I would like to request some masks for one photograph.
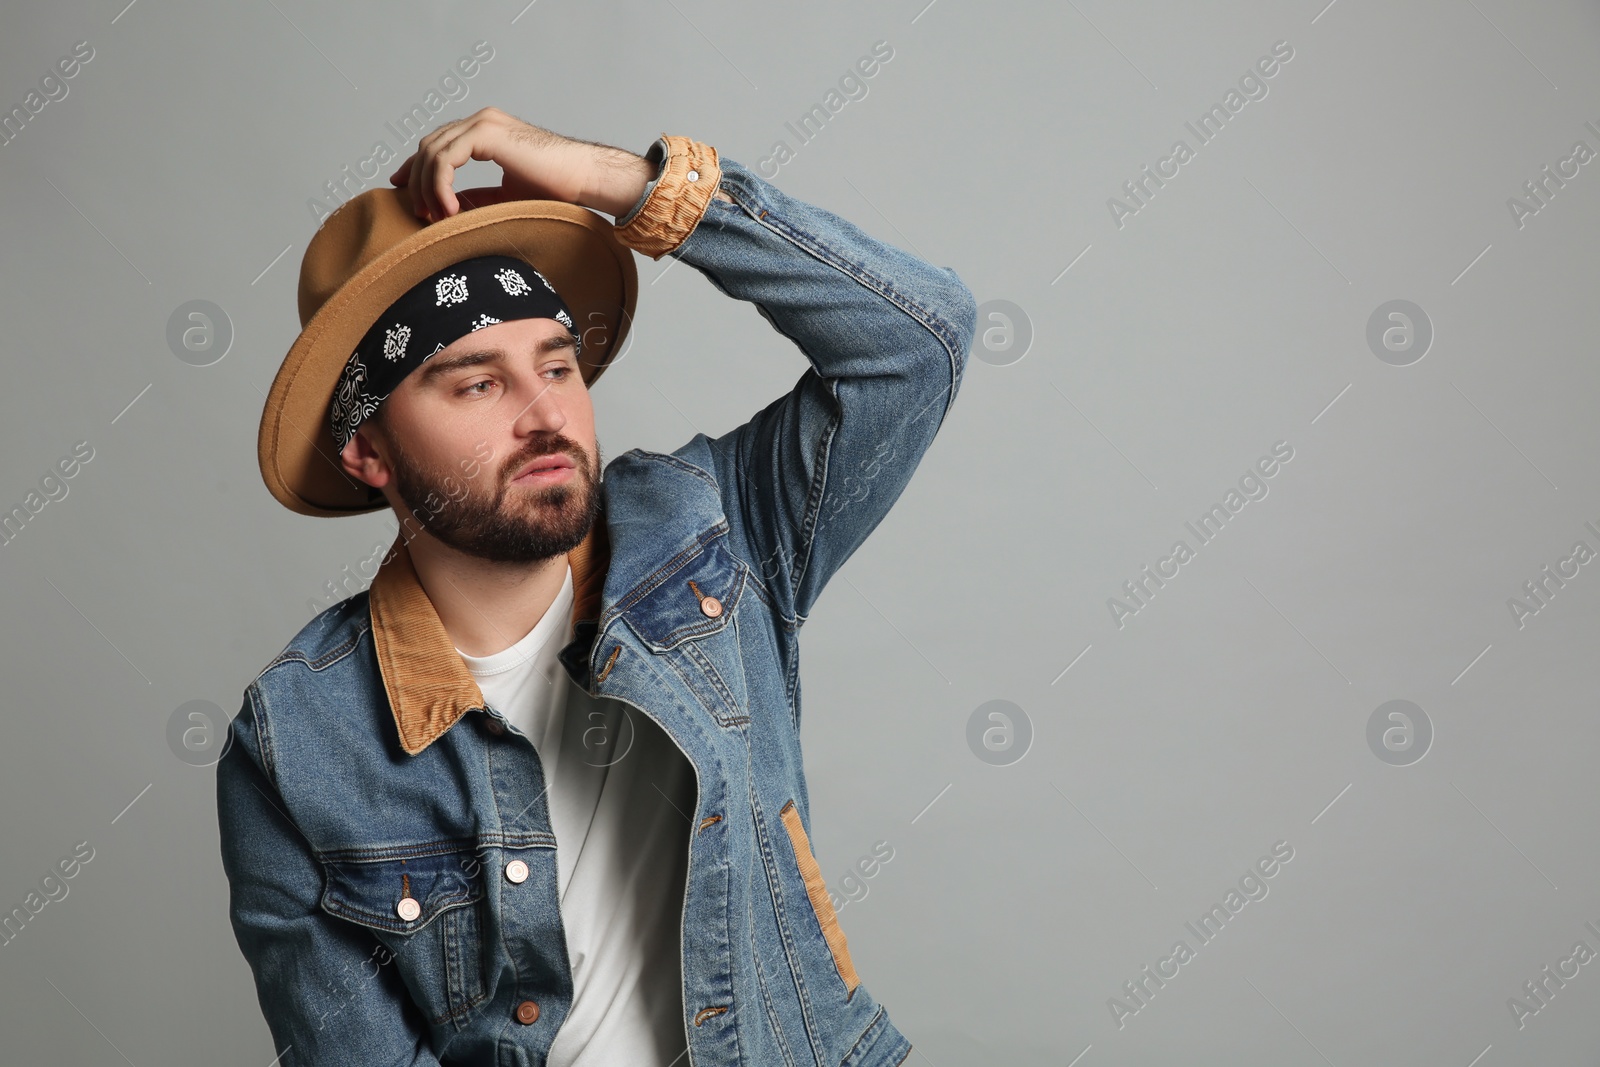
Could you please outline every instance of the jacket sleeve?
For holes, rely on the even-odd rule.
[[[655,183],[623,219],[618,236],[647,255],[670,255],[693,266],[728,296],[752,303],[778,332],[793,341],[811,364],[794,388],[730,432],[708,441],[729,522],[791,626],[801,625],[827,582],[874,529],[901,493],[941,425],[959,388],[977,321],[974,297],[952,269],[935,266],[870,236],[840,216],[787,195],[752,171],[701,142],[666,135],[650,152],[663,163]],[[732,202],[713,197],[719,188]]]
[[[252,683],[231,728],[224,754],[217,764],[217,798],[222,861],[230,887],[230,919],[238,943],[253,973],[259,1001],[283,1067],[353,1067],[403,1065],[438,1067],[439,1061],[430,1050],[418,1013],[405,990],[388,951],[374,937],[319,910],[323,874],[306,841],[287,814],[272,778],[269,748],[257,714],[258,687]]]

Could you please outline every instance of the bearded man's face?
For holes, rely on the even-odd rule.
[[[571,333],[555,319],[523,319],[488,326],[458,339],[413,370],[360,428],[341,456],[346,473],[380,487],[399,514],[409,538],[419,525],[439,541],[463,553],[498,562],[529,563],[561,555],[579,544],[600,516],[602,460],[595,434],[592,404],[576,358]],[[562,470],[524,471],[543,458],[567,465]]]

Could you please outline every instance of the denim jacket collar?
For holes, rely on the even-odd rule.
[[[463,662],[419,580],[402,533],[375,576],[369,590],[372,635],[378,664],[403,750],[412,757],[423,751],[468,711],[484,705],[482,693]],[[611,553],[603,513],[582,542],[567,553],[574,586],[573,622],[577,633],[593,639],[593,622],[600,614],[601,592]],[[563,662],[577,660],[563,655]]]

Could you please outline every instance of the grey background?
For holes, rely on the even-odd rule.
[[[1519,229],[1506,202],[1580,140],[1600,151],[1596,8],[1574,2],[995,4],[921,0],[769,6],[682,0],[645,4],[112,3],[8,8],[0,28],[0,106],[10,109],[81,39],[96,55],[0,154],[5,389],[0,394],[0,506],[12,507],[81,439],[96,455],[0,554],[7,743],[0,745],[0,912],[14,908],[79,840],[96,855],[0,954],[0,1059],[7,1063],[262,1064],[276,1055],[228,924],[210,769],[187,766],[167,745],[168,717],[192,699],[235,713],[245,685],[313,613],[324,583],[390,540],[388,517],[312,521],[280,508],[260,485],[254,443],[264,393],[296,332],[296,270],[315,221],[305,202],[369,148],[406,109],[481,38],[496,53],[436,124],[491,104],[559,132],[643,151],[661,131],[691,135],[754,167],[781,138],[796,152],[771,181],[961,275],[979,297],[1020,307],[1031,347],[978,346],[953,414],[899,504],[828,589],[804,633],[804,732],[817,853],[832,887],[881,839],[895,855],[839,914],[860,972],[928,1064],[1580,1064],[1600,1053],[1600,963],[1591,963],[1520,1029],[1506,1001],[1600,926],[1595,777],[1599,565],[1589,564],[1520,629],[1506,602],[1600,523],[1592,315],[1600,162],[1589,164]],[[805,361],[750,308],[724,298],[692,270],[642,259],[637,338],[594,394],[605,457],[726,431],[793,384]],[[1216,539],[1119,630],[1106,604],[1280,440],[1295,454]],[[1108,1003],[1279,840],[1295,858],[1120,1029]],[[1295,56],[1121,229],[1106,205],[1282,39]],[[179,360],[164,340],[173,309],[199,298],[223,307],[236,334],[226,357],[204,368]],[[1436,334],[1420,362],[1393,367],[1367,347],[1368,316],[1395,298],[1419,304]],[[1395,698],[1424,708],[1435,735],[1422,761],[1393,767],[1367,747],[1368,716]],[[1032,726],[1026,758],[996,767],[968,748],[968,717],[988,700],[1014,701]],[[882,39],[895,55],[808,145],[786,130]],[[459,185],[494,184],[498,169],[474,163]]]

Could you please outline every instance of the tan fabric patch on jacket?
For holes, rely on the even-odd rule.
[[[845,935],[839,924],[822,875],[813,854],[794,801],[790,800],[780,811],[780,816],[789,835],[809,897],[838,972],[846,987],[847,993],[852,994],[860,982],[849,953]]]

